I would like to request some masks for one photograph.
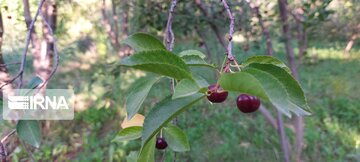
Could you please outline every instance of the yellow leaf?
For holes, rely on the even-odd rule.
[[[145,117],[143,115],[139,114],[135,114],[134,117],[129,120],[128,121],[126,116],[124,120],[121,125],[121,126],[123,129],[128,127],[137,126],[143,126],[144,121]]]

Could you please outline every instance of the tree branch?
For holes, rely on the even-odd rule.
[[[43,21],[49,30],[49,32],[52,38],[53,47],[53,51],[55,64],[54,64],[49,76],[47,77],[49,78],[44,78],[45,80],[38,88],[38,89],[42,89],[49,81],[53,76],[57,70],[57,69],[59,65],[59,60],[60,58],[57,49],[57,43],[55,38],[53,29],[46,19],[45,19],[44,15],[40,12],[40,14],[42,18]]]
[[[106,0],[102,0],[102,5],[101,9],[102,17],[103,18],[102,23],[104,26],[109,38],[110,38],[111,42],[111,44],[116,51],[119,52],[121,46],[118,40],[117,34],[114,32],[107,15],[106,12]],[[117,13],[116,12],[114,9],[113,12]],[[115,25],[117,25],[116,23]],[[116,30],[118,30],[117,28]],[[117,23],[117,20],[116,21]]]
[[[234,31],[234,20],[235,20],[230,9],[230,8],[227,3],[226,0],[221,0],[223,5],[226,10],[227,13],[230,20],[229,31],[228,39],[229,43],[228,41],[227,52],[227,56],[229,61],[233,61],[235,60],[233,55],[232,52],[232,39]]]
[[[4,144],[7,139],[14,134],[15,134],[16,130],[15,128],[14,130],[13,130],[7,135],[2,138],[0,142],[0,155],[2,162],[6,162],[7,161],[7,157],[8,153],[7,152]]]
[[[164,42],[166,45],[167,50],[171,51],[173,50],[175,38],[172,29],[173,16],[174,10],[176,6],[177,2],[177,0],[172,0],[172,2],[169,10],[167,22],[165,31]],[[175,80],[173,79],[171,79],[171,91],[174,92],[175,82]],[[174,153],[173,162],[177,161],[176,160],[176,153],[174,150]],[[177,125],[177,120],[176,117],[173,121],[173,124]],[[162,158],[165,158],[165,154],[164,157]]]
[[[173,49],[174,43],[175,37],[174,39],[174,34],[172,30],[173,13],[177,3],[177,0],[172,0],[172,2],[169,10],[167,23],[166,27],[165,36],[165,42],[167,50],[172,51]]]
[[[22,86],[23,82],[23,75],[25,67],[26,58],[30,41],[32,32],[34,30],[34,26],[41,9],[42,5],[44,4],[45,0],[41,0],[38,5],[38,8],[34,17],[34,18],[31,23],[29,27],[29,30],[26,39],[25,43],[25,47],[23,53],[21,61],[21,64],[19,69],[16,75],[11,79],[4,84],[0,86],[0,90],[1,89],[5,86],[13,82],[17,79],[19,79],[18,88],[19,90]]]

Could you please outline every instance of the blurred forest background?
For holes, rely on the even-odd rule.
[[[125,161],[130,152],[139,150],[141,141],[123,142],[111,142],[121,128],[121,124],[125,117],[124,101],[130,86],[136,79],[146,75],[143,71],[128,69],[114,69],[113,63],[130,54],[131,50],[120,42],[135,32],[146,32],[157,36],[163,40],[170,0],[58,0],[47,0],[41,9],[44,16],[38,18],[32,35],[26,64],[24,80],[28,81],[36,74],[43,77],[48,77],[53,58],[53,42],[48,27],[53,29],[57,42],[58,51],[61,58],[59,68],[46,88],[74,88],[77,98],[75,119],[71,121],[42,121],[42,142],[39,150],[22,143],[15,136],[7,145],[12,161],[28,161],[32,159],[36,161]],[[295,64],[298,68],[299,78],[314,114],[304,118],[305,125],[302,161],[337,161],[360,161],[360,5],[360,0],[288,0],[286,21],[290,26],[289,31],[290,38],[285,40],[279,4],[276,0],[257,1],[229,0],[229,5],[235,17],[234,53],[239,62],[251,56],[266,54],[268,40],[271,39],[274,56],[287,62],[286,51],[284,42],[288,40],[295,55]],[[187,134],[191,144],[191,152],[176,154],[177,161],[214,161],[250,161],[282,161],[282,152],[277,131],[271,126],[260,112],[247,115],[241,114],[236,108],[235,103],[228,102],[224,105],[210,105],[204,101],[179,117],[178,124]],[[179,0],[174,13],[173,26],[175,37],[174,53],[187,49],[197,49],[207,54],[207,60],[219,65],[224,55],[229,22],[225,11],[219,0]],[[37,9],[39,0],[0,0],[0,25],[0,86],[18,73],[19,63],[25,43],[27,30]],[[143,114],[166,94],[170,93],[169,83],[165,82],[154,87],[144,105]],[[10,122],[2,120],[0,128],[3,136],[15,126]],[[285,124],[286,132],[292,142],[295,138],[293,124]],[[201,73],[211,83],[215,82],[215,76],[211,73]],[[173,152],[167,151],[166,161],[172,161]],[[292,119],[284,118],[285,123],[291,123]],[[235,94],[231,94],[230,99],[235,100]],[[43,19],[47,19],[49,26],[45,24]],[[272,108],[269,112],[275,114]]]

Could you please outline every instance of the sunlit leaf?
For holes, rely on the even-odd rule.
[[[164,50],[152,50],[150,51],[143,51],[125,58],[120,61],[120,65],[151,72],[166,76],[172,77],[179,80],[187,78],[192,79],[190,71],[188,67],[182,59],[178,56],[168,51]]]
[[[206,55],[200,51],[196,50],[186,50],[184,51],[183,51],[178,54],[180,57],[189,56],[197,56],[201,58],[201,59],[205,59],[206,57]]]
[[[167,97],[153,107],[150,111],[146,117],[144,124],[142,136],[142,145],[145,145],[150,139],[154,137],[157,132],[168,122],[170,121],[182,112],[198,101],[205,96],[203,95],[205,94],[196,94],[189,96],[172,100],[170,95]]]
[[[125,118],[121,125],[122,128],[124,128],[136,126],[143,126],[144,121],[145,117],[143,115],[139,114],[135,114],[129,121],[128,118]]]
[[[136,33],[130,36],[125,40],[123,42],[131,47],[137,52],[149,50],[155,50],[157,49],[164,50],[166,49],[161,41],[151,35],[144,33]]]
[[[134,126],[132,127],[128,127],[121,130],[112,141],[113,142],[119,142],[132,140],[140,138],[142,133],[143,128],[140,126]]]
[[[166,140],[170,148],[174,151],[178,152],[182,152],[189,151],[190,149],[190,145],[187,137],[185,133],[178,127],[174,125],[170,125],[166,127],[165,126],[163,130],[164,134],[164,137]]]

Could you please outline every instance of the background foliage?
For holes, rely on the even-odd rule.
[[[116,136],[126,115],[124,104],[132,83],[137,79],[146,75],[144,72],[125,68],[115,69],[110,65],[119,60],[119,53],[112,45],[104,26],[100,9],[101,2],[96,0],[74,0],[70,1],[57,1],[58,16],[56,34],[61,61],[59,70],[48,86],[50,88],[73,88],[79,101],[76,106],[75,121],[58,121],[42,122],[42,141],[39,149],[30,149],[35,160],[52,161],[56,160],[91,161],[125,161],[130,152],[138,150],[142,144],[138,141],[111,143],[112,139]],[[355,0],[334,0],[326,6],[321,6],[327,2],[314,0],[309,2],[291,1],[289,1],[291,9],[301,6],[307,9],[304,20],[308,27],[308,49],[305,59],[298,61],[301,81],[313,114],[305,119],[306,125],[303,161],[360,161],[360,155],[360,74],[360,55],[359,40],[355,41],[348,58],[343,51],[351,36],[358,31],[360,20],[360,3]],[[182,128],[190,141],[191,151],[177,154],[178,161],[273,161],[279,161],[281,157],[280,145],[276,131],[268,125],[260,113],[246,115],[239,113],[234,102],[228,102],[224,105],[210,105],[204,101],[182,115],[178,119],[178,126]],[[203,0],[204,12],[195,1],[184,0],[179,2],[175,12],[173,27],[176,36],[174,54],[186,49],[197,49],[207,54],[207,60],[219,65],[225,51],[221,43],[228,29],[226,15],[218,0]],[[131,1],[113,0],[119,18],[118,25],[121,30],[118,40],[123,40],[127,35],[137,32],[147,32],[162,38],[167,16],[169,1],[159,0],[135,0]],[[265,55],[266,45],[257,19],[246,1],[229,1],[236,18],[236,32],[234,38],[234,53],[239,61],[243,61],[250,56]],[[0,1],[5,30],[2,51],[6,62],[16,62],[23,48],[26,30],[22,1],[15,0]],[[275,56],[285,61],[282,33],[277,0],[263,1],[260,11],[273,39]],[[160,100],[159,96],[167,96],[170,92],[170,81],[163,80],[151,89],[148,97],[143,105],[142,115]],[[28,156],[23,145],[18,145],[12,153],[12,161],[28,160]],[[33,70],[31,53],[26,69],[27,75],[25,80],[30,80]],[[215,82],[215,76],[203,69],[196,72],[203,77]],[[4,132],[14,126],[2,120],[0,130]],[[294,138],[292,126],[286,126],[286,132],[290,139]],[[290,17],[292,35],[296,37],[295,20]],[[110,16],[112,12],[111,1],[107,1],[106,12]],[[38,0],[31,1],[30,10],[34,13]],[[167,151],[166,161],[173,159],[173,152]],[[17,69],[16,65],[8,69],[13,76]],[[124,22],[126,12],[128,16],[128,32]],[[228,101],[235,101],[236,94],[230,94]],[[161,157],[161,152],[156,152],[157,160]],[[297,51],[297,43],[294,38],[293,44]],[[216,32],[220,33],[220,39]]]

